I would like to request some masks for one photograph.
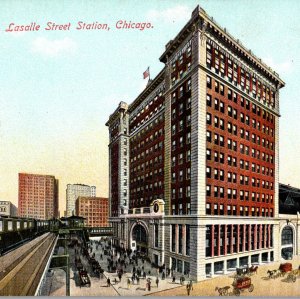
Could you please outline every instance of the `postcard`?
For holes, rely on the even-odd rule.
[[[0,96],[0,296],[7,296],[216,296],[300,296],[299,224],[300,200],[298,137],[298,118],[300,107],[298,99],[299,55],[299,2],[295,0],[279,1],[220,1],[198,0],[110,1],[4,1],[0,3],[1,88]]]

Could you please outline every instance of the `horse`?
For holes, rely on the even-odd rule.
[[[269,275],[269,279],[274,278],[275,278],[275,272],[278,270],[268,270],[267,273]]]
[[[216,286],[215,291],[218,291],[220,297],[221,296],[226,296],[228,295],[228,291],[230,288],[230,286],[226,286],[222,288],[217,287]]]
[[[250,274],[255,274],[253,273],[257,274],[258,266],[252,266],[249,268]]]
[[[273,278],[273,279],[277,278],[282,275],[282,272],[279,270],[268,270],[267,273],[269,275],[269,279]]]

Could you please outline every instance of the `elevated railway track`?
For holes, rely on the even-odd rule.
[[[0,258],[0,296],[34,296],[36,290],[44,271],[44,269],[51,255],[52,250],[55,245],[57,237],[54,233],[46,233],[20,247],[15,250],[8,253]]]

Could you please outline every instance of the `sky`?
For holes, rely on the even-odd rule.
[[[149,65],[152,79],[164,67],[159,58],[169,40],[175,37],[189,19],[194,8],[199,4],[220,25],[277,72],[287,85],[280,91],[280,182],[300,188],[300,135],[298,122],[300,113],[299,95],[297,91],[300,75],[300,0],[191,0],[187,1],[165,0],[143,1],[125,0],[73,1],[1,0],[0,6],[0,200],[8,200],[18,204],[18,172],[54,175],[59,181],[60,210],[62,214],[65,209],[65,190],[67,184],[80,183],[97,186],[97,196],[108,196],[108,130],[105,123],[120,101],[131,103],[145,87],[147,80],[143,80],[143,73]],[[117,21],[151,23],[151,28],[142,30],[136,29],[116,29]],[[76,30],[78,22],[106,24],[109,30]],[[32,24],[40,27],[39,31],[5,32],[10,28]],[[69,30],[46,30],[48,22],[69,26]]]

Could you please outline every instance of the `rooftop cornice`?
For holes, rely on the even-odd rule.
[[[188,22],[183,28],[177,35],[174,40],[172,40],[166,45],[166,49],[164,53],[160,56],[160,61],[166,63],[167,61],[167,57],[171,56],[180,44],[195,28],[200,27],[196,25],[201,23],[201,31],[209,31],[225,42],[231,45],[235,51],[239,53],[245,60],[251,63],[257,67],[262,72],[266,75],[273,81],[275,81],[277,87],[280,88],[285,86],[285,82],[280,79],[279,75],[268,66],[259,58],[254,55],[251,50],[245,48],[238,39],[236,39],[227,32],[226,28],[223,28],[216,23],[214,19],[207,14],[203,9],[198,6],[194,9],[191,18]],[[202,26],[204,22],[207,26]]]

